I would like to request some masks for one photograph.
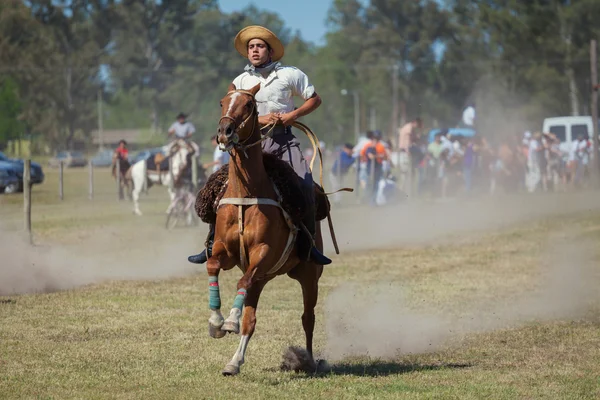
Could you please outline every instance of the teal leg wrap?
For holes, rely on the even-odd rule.
[[[241,288],[243,289],[239,289],[236,296],[233,304],[233,308],[238,308],[236,309],[242,310],[242,309],[246,295],[246,289]]]
[[[217,276],[209,276],[208,280],[209,282],[209,308],[212,310],[219,310],[221,307],[221,302],[219,289],[218,278]]]

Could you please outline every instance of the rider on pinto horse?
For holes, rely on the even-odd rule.
[[[305,73],[294,67],[281,65],[278,61],[284,56],[284,48],[281,42],[273,32],[261,26],[250,26],[241,30],[235,38],[234,44],[237,51],[249,60],[244,72],[234,79],[233,83],[237,89],[248,90],[260,83],[260,89],[256,96],[257,107],[259,115],[259,124],[263,127],[275,124],[271,137],[264,140],[262,144],[263,152],[273,154],[289,163],[302,180],[307,198],[307,212],[303,223],[312,236],[313,243],[316,231],[315,210],[315,200],[312,173],[300,149],[300,143],[291,131],[291,124],[300,117],[310,114],[320,106],[321,99]],[[205,263],[211,255],[214,236],[214,227],[211,223],[207,248],[201,253],[187,258],[192,263]],[[310,259],[321,266],[332,262],[313,245],[310,251]],[[305,102],[299,107],[294,109],[293,96],[301,97]]]

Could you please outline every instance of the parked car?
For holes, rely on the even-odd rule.
[[[55,168],[59,167],[61,161],[63,162],[64,166],[68,168],[73,167],[82,167],[87,165],[87,160],[85,156],[81,152],[75,151],[62,151],[57,153],[57,155],[48,161],[48,165]]]
[[[112,165],[112,161],[113,151],[111,150],[100,150],[91,160],[93,166],[98,167],[109,167]]]
[[[24,159],[14,159],[7,157],[4,153],[0,152],[0,162],[3,162],[11,164],[15,167],[15,171],[19,180],[19,186],[18,190],[21,191],[23,187],[23,183]],[[42,167],[39,163],[31,162],[31,169],[30,171],[32,184],[39,184],[43,182],[45,178]]]
[[[145,160],[149,157],[159,153],[163,153],[163,147],[158,147],[156,148],[146,149],[138,151],[130,160],[131,163],[134,164],[141,160]]]
[[[19,181],[14,164],[2,161],[0,161],[0,193],[13,193],[17,191],[19,187]]]

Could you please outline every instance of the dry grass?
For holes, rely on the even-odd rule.
[[[536,398],[600,399],[600,309],[597,297],[588,298],[589,306],[579,315],[519,321],[452,336],[449,341],[432,352],[409,354],[378,359],[361,356],[332,362],[332,373],[315,376],[277,371],[283,350],[290,345],[303,345],[301,294],[298,284],[287,278],[279,278],[269,283],[259,304],[257,332],[250,345],[241,376],[225,379],[219,373],[237,347],[237,336],[217,340],[207,337],[208,313],[206,275],[200,270],[194,276],[165,280],[113,281],[58,292],[0,297],[0,398],[89,398],[285,398],[308,399],[322,398],[493,399]],[[597,243],[600,238],[600,213],[549,219],[476,237],[463,237],[448,243],[342,254],[326,271],[321,281],[321,298],[317,311],[316,349],[326,350],[326,300],[335,288],[350,284],[361,292],[384,285],[402,290],[407,302],[398,308],[438,311],[449,317],[478,317],[471,312],[492,309],[498,304],[519,304],[519,299],[544,285],[543,271],[550,241],[567,228],[566,239],[577,242],[582,236]],[[162,223],[164,203],[162,188],[144,202],[150,217],[141,221],[123,221],[130,205],[110,201],[87,203],[85,190],[77,203],[61,204],[51,199],[54,190],[50,173],[47,184],[38,188],[40,202],[34,226],[40,239],[69,243],[90,235],[90,226],[147,228]],[[222,273],[222,293],[225,309],[232,303],[239,272]],[[18,226],[18,197],[2,198],[2,219]],[[600,248],[593,247],[594,268],[587,283],[600,284]],[[98,203],[102,205],[102,215],[93,212]],[[355,307],[350,297],[345,307]],[[385,330],[385,321],[375,329]]]

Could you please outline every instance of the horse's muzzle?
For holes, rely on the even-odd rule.
[[[217,141],[221,150],[229,150],[240,140],[236,132],[235,127],[232,121],[222,121],[219,125],[217,136]]]

